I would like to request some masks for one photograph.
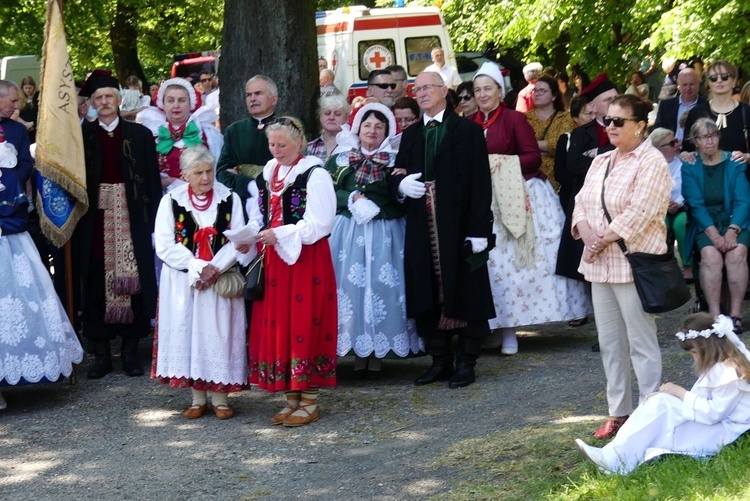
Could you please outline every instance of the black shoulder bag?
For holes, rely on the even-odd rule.
[[[644,310],[649,313],[661,313],[673,310],[683,305],[690,299],[691,295],[676,259],[671,248],[664,254],[652,254],[639,252],[629,253],[623,240],[619,239],[617,243],[628,260],[631,267],[635,286]],[[605,203],[604,190],[604,182],[609,174],[610,166],[608,164],[602,185],[601,200],[604,213],[610,225],[612,220]]]

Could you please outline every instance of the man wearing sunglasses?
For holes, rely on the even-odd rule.
[[[397,86],[390,71],[386,70],[374,70],[369,73],[367,81],[367,89],[366,94],[367,98],[364,104],[376,103],[380,103],[392,109],[395,103],[394,97]],[[348,124],[353,125],[354,118],[361,107],[360,106],[351,111]]]
[[[383,70],[374,70],[368,75],[367,88],[367,92],[368,102],[378,102],[392,109],[395,102],[394,96],[397,85],[394,81],[393,75],[389,71]]]
[[[705,102],[705,99],[699,95],[700,81],[700,77],[695,69],[689,67],[680,71],[677,78],[677,85],[679,93],[676,97],[660,101],[658,107],[657,116],[655,120],[653,128],[654,130],[661,127],[671,130],[675,135],[675,139],[681,142],[684,137],[684,128],[688,113],[692,109],[698,104]]]

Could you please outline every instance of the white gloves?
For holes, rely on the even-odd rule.
[[[471,243],[472,251],[473,255],[483,251],[487,248],[488,244],[488,238],[470,237],[466,237],[466,240]]]
[[[403,196],[416,199],[424,196],[426,189],[425,184],[422,182],[417,180],[422,176],[422,173],[417,173],[406,176],[400,183],[398,189]]]

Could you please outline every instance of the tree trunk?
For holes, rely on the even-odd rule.
[[[146,85],[147,81],[138,56],[137,41],[137,33],[138,13],[135,7],[127,4],[125,0],[117,0],[115,17],[109,33],[113,52],[116,76],[123,87],[128,76],[135,75]]]
[[[277,114],[290,115],[300,118],[304,124],[309,137],[318,135],[319,123],[316,110],[319,88],[317,60],[317,41],[315,25],[315,2],[294,0],[225,0],[223,39],[219,70],[222,91],[220,97],[222,129],[248,115],[244,99],[245,84],[253,75],[262,74],[268,76],[277,83],[279,91]]]

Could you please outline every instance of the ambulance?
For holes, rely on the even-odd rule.
[[[446,25],[439,9],[435,7],[370,8],[362,6],[350,6],[316,13],[318,57],[325,59],[335,75],[334,84],[351,100],[357,96],[364,96],[367,88],[366,80],[370,72],[395,64],[404,67],[411,85],[418,74],[431,64],[431,51],[439,46],[444,49],[446,63],[456,67],[455,57]]]

